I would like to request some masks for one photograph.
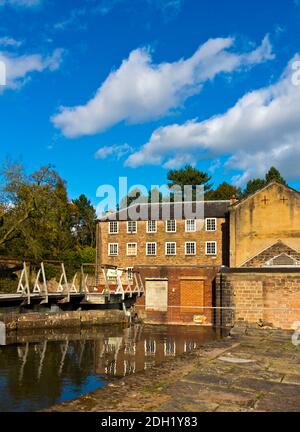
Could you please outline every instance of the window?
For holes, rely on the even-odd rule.
[[[176,232],[176,220],[169,220],[167,221],[166,222],[166,232],[170,233],[172,232]]]
[[[211,242],[206,242],[206,255],[217,255],[217,242],[213,241]]]
[[[164,344],[164,353],[166,357],[172,356],[176,356],[176,342],[174,341],[166,341]]]
[[[145,354],[147,356],[155,355],[156,351],[156,341],[154,340],[145,340],[144,344]]]
[[[111,256],[117,256],[118,254],[118,243],[109,243],[108,248],[108,255]]]
[[[127,243],[127,256],[136,256],[137,254],[137,243]]]
[[[137,233],[137,222],[135,221],[128,221],[127,224],[127,233],[132,233],[130,234]]]
[[[217,227],[217,219],[215,218],[209,218],[207,219],[206,220],[206,231],[216,231]]]
[[[155,243],[147,243],[146,246],[146,254],[149,256],[155,256],[156,254],[157,244]]]
[[[109,223],[109,234],[118,234],[119,230],[119,225],[117,221],[112,221],[110,222]]]
[[[194,219],[190,220],[186,220],[185,225],[185,231],[188,232],[195,232],[196,230],[196,220]]]
[[[185,245],[185,254],[188,255],[196,255],[196,242],[186,242]]]
[[[166,242],[165,249],[165,254],[169,256],[177,255],[176,254],[176,243],[172,242],[168,242],[167,244]]]
[[[157,221],[153,220],[149,220],[147,223],[147,233],[156,233],[157,231]]]
[[[127,270],[127,276],[129,281],[132,281],[133,279],[133,267],[128,267]]]

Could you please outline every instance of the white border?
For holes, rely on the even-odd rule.
[[[137,234],[138,226],[137,221],[127,221],[127,234]],[[129,231],[129,223],[135,223],[135,227],[136,227],[135,231]]]
[[[126,256],[131,257],[137,256],[137,245],[139,245],[135,242],[128,242],[126,245]],[[136,253],[132,255],[131,253],[129,256],[128,251],[128,245],[135,245],[136,249]]]
[[[185,232],[188,233],[193,233],[197,231],[197,220],[195,219],[189,219],[185,220]],[[187,230],[187,223],[191,221],[194,221],[194,229],[192,230]]]
[[[217,230],[217,218],[206,218],[205,221],[205,231],[208,232],[216,232]],[[215,222],[215,229],[213,230],[208,230],[208,226],[207,228],[208,222],[210,220],[214,220]]]
[[[205,246],[205,252],[206,256],[217,256],[218,251],[217,242],[218,241],[206,241]],[[208,253],[207,251],[207,247],[209,243],[214,243],[215,245],[215,253]]]
[[[157,242],[147,242],[146,245],[146,256],[157,256],[157,246]],[[155,251],[156,253],[154,254],[149,254],[148,251],[148,245],[150,245],[151,244],[155,244]]]
[[[157,233],[157,220],[148,220],[146,223],[146,233],[149,234],[153,234]],[[150,231],[148,230],[149,222],[151,222],[151,223],[155,222],[155,231]]]
[[[119,221],[110,221],[108,222],[109,226],[108,229],[108,233],[112,235],[119,234]],[[116,223],[117,225],[117,231],[115,232],[111,232],[110,227],[111,229],[111,223]]]
[[[165,225],[165,229],[166,233],[172,233],[170,234],[174,233],[173,234],[177,232],[177,220],[173,219],[169,220],[171,219],[167,220],[166,219]],[[175,231],[171,230],[173,231],[168,231],[168,222],[171,222],[169,221],[175,222]]]
[[[108,256],[112,256],[112,257],[120,255],[119,254],[119,244],[117,243],[109,243],[108,246]],[[117,254],[111,254],[110,251],[110,246],[112,246],[113,245],[117,245]]]
[[[165,245],[165,255],[168,256],[176,256],[177,254],[177,243],[175,242],[166,242]],[[167,245],[169,244],[174,244],[175,246],[175,253],[173,254],[168,254],[167,251]]]
[[[197,252],[197,242],[193,241],[188,241],[190,242],[185,242],[185,256],[196,256]],[[191,243],[195,244],[195,253],[193,254],[188,254],[187,251],[187,244],[191,244]]]

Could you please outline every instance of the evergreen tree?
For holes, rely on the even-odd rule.
[[[239,198],[241,194],[241,190],[235,186],[231,185],[226,182],[224,182],[218,186],[215,190],[211,190],[206,193],[205,195],[205,199],[209,201],[216,200],[229,200],[234,197]]]
[[[266,181],[262,179],[257,178],[249,181],[248,182],[243,192],[243,197],[246,197],[252,194],[261,189],[266,185]]]
[[[269,171],[267,172],[266,177],[266,182],[268,183],[275,180],[276,181],[285,185],[287,184],[285,180],[281,175],[279,171],[274,167],[271,167]]]

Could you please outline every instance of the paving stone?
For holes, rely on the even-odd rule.
[[[237,357],[236,357],[223,356],[218,358],[219,362],[220,361],[236,364],[250,364],[255,362],[255,360],[248,359],[244,359]]]
[[[298,375],[294,375],[290,374],[292,375],[285,375],[283,378],[282,383],[295,384],[300,385],[300,374]]]
[[[218,385],[227,386],[231,385],[233,381],[233,377],[228,377],[228,375],[225,377],[217,375],[201,373],[197,373],[195,374],[191,374],[187,376],[184,380],[186,382],[197,383],[212,384]]]
[[[275,384],[276,383],[267,380],[261,379],[262,380],[250,378],[243,378],[236,380],[234,383],[234,387],[236,387],[250,391],[255,391],[256,393],[265,392],[271,392],[276,393]]]
[[[300,403],[299,398],[297,401],[293,398],[286,398],[278,397],[278,395],[269,395],[265,397],[258,401],[255,407],[255,411],[272,412],[299,412]]]
[[[252,411],[253,413],[253,408],[242,407],[238,405],[221,405],[214,411],[217,412],[225,412],[223,413],[230,412],[247,412]]]

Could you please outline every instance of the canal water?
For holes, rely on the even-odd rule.
[[[128,328],[114,326],[89,329],[65,332],[53,331],[30,333],[25,333],[3,337],[0,341],[0,412],[34,411],[49,407],[55,404],[75,398],[88,392],[102,387],[113,380],[145,370],[161,363],[166,360],[198,349],[206,342],[220,338],[220,332],[211,328],[176,326],[146,326],[138,324]]]

